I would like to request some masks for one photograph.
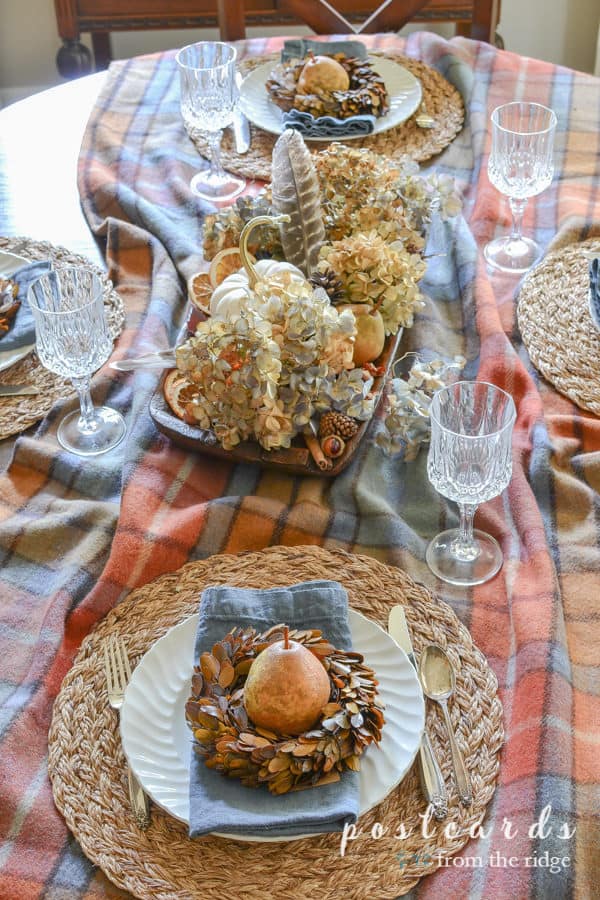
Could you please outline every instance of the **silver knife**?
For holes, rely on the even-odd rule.
[[[0,396],[36,395],[40,393],[39,389],[33,386],[21,384],[0,384]]]
[[[439,821],[443,820],[448,813],[447,791],[439,764],[435,756],[427,730],[425,728],[419,751],[418,761],[419,773],[423,792],[428,802],[432,807],[434,817]],[[418,675],[418,670],[406,621],[404,610],[401,605],[395,605],[390,612],[388,622],[388,630],[390,635],[405,652]]]
[[[234,110],[232,125],[234,135],[236,152],[240,155],[245,154],[250,148],[251,141],[250,126],[247,118],[240,108],[239,99]],[[239,90],[243,81],[243,77],[240,72],[236,72],[236,82]]]
[[[113,361],[109,365],[112,369],[125,372],[132,371],[142,368],[172,368],[176,366],[175,352],[174,348],[161,351],[156,351],[148,353],[136,358],[126,359]]]

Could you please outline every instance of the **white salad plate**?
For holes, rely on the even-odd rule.
[[[391,60],[377,57],[370,60],[375,71],[383,78],[390,100],[390,109],[386,115],[376,119],[372,134],[381,133],[404,122],[414,113],[421,103],[422,91],[420,81],[404,67]],[[283,132],[282,110],[271,100],[266,88],[266,83],[273,68],[273,63],[266,63],[257,67],[244,79],[240,91],[240,106],[242,111],[253,124],[268,132],[279,135]],[[347,135],[342,140],[357,139],[365,135]],[[323,138],[313,138],[305,137],[305,140],[323,140]]]
[[[9,278],[16,271],[30,261],[11,252],[0,251],[0,277]],[[35,344],[28,345],[9,351],[1,352],[2,343],[0,339],[0,371],[7,369],[25,357],[35,348]]]
[[[150,648],[137,665],[127,688],[120,716],[122,743],[129,764],[145,790],[156,804],[182,822],[189,824],[189,780],[192,737],[185,719],[185,705],[190,693],[195,640],[198,618],[196,614],[172,628]],[[422,691],[415,671],[404,652],[380,626],[351,609],[349,618],[354,650],[363,654],[366,664],[374,669],[379,682],[379,693],[385,705],[385,721],[380,746],[371,745],[361,758],[360,783],[360,815],[382,802],[401,781],[411,766],[420,744],[424,726],[425,709]],[[249,834],[235,836],[236,840],[259,841],[291,840],[288,838]],[[310,835],[297,835],[296,840]]]

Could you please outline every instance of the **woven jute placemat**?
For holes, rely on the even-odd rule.
[[[468,830],[481,822],[494,791],[503,736],[502,713],[495,676],[452,610],[399,570],[367,557],[313,547],[273,547],[261,552],[218,556],[189,564],[138,589],[110,613],[85,640],[55,702],[49,738],[49,770],[55,802],[87,856],[116,884],[142,899],[221,900],[227,898],[295,900],[393,900],[467,844]],[[116,714],[108,706],[101,645],[108,636],[122,635],[133,663],[172,626],[197,611],[202,588],[216,584],[255,587],[283,586],[307,579],[336,579],[347,588],[351,606],[385,627],[391,606],[403,603],[417,654],[431,641],[446,648],[456,672],[456,697],[450,702],[451,716],[473,785],[473,805],[467,809],[458,803],[452,781],[448,742],[440,712],[428,709],[427,725],[451,795],[447,821],[429,824],[425,838],[421,815],[427,810],[414,767],[383,803],[358,820],[364,833],[349,844],[344,858],[340,854],[340,835],[332,834],[285,843],[245,843],[210,836],[190,841],[185,826],[153,806],[151,827],[145,833],[136,828],[128,801],[125,764]],[[388,831],[375,840],[367,832],[378,822]],[[409,835],[404,841],[395,838],[402,824]],[[452,821],[454,834],[448,839],[443,830]]]
[[[418,128],[414,115],[404,123],[387,131],[348,142],[354,147],[365,147],[386,156],[407,156],[418,162],[422,162],[441,152],[462,129],[464,118],[464,107],[461,95],[438,71],[422,62],[403,55],[389,52],[383,55],[405,67],[422,83],[422,108],[435,119],[435,127],[428,129]],[[270,181],[272,152],[277,136],[264,131],[251,124],[251,147],[245,155],[239,155],[235,149],[234,139],[228,128],[224,133],[221,148],[221,159],[225,169],[250,179]],[[239,65],[245,73],[268,61],[275,63],[279,57],[273,54],[245,59]],[[195,132],[190,135],[201,155],[208,156],[208,143]],[[310,150],[318,150],[327,147],[329,142],[309,141]]]
[[[589,263],[583,251],[597,251],[600,256],[600,236],[550,251],[540,264],[525,277],[518,298],[518,323],[525,346],[533,363],[550,384],[584,410],[600,415],[600,334],[592,319],[589,307]]]
[[[45,369],[39,361],[36,354],[32,352],[14,365],[0,373],[0,384],[25,384],[37,387],[40,393],[30,396],[0,396],[0,439],[20,433],[47,415],[57,401],[66,398],[75,392],[71,382]],[[31,261],[51,259],[55,267],[75,265],[96,272],[99,276],[103,285],[105,307],[110,333],[114,342],[122,330],[125,322],[123,302],[105,273],[87,259],[64,248],[44,241],[36,241],[23,237],[6,238],[0,236],[0,249],[23,257]]]

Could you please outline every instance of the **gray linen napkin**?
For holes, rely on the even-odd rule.
[[[600,258],[595,258],[589,262],[589,291],[590,311],[596,327],[600,329]]]
[[[310,113],[293,109],[284,113],[282,119],[284,128],[291,128],[297,130],[304,136],[314,138],[346,137],[350,136],[367,135],[373,132],[376,120],[375,116],[364,114],[357,115],[342,119],[331,116],[323,116],[316,118]]]
[[[358,773],[346,771],[339,782],[280,796],[271,795],[266,787],[250,788],[207,768],[192,748],[190,774],[190,836],[194,837],[213,832],[232,834],[266,833],[270,836],[294,836],[299,834],[341,831],[345,823],[355,823],[359,810],[359,788]],[[254,626],[259,632],[281,623],[288,624],[291,628],[319,628],[329,641],[341,649],[351,649],[351,636],[348,621],[348,604],[346,591],[340,584],[330,581],[311,581],[287,587],[260,590],[218,586],[206,588],[201,596],[200,613],[195,649],[195,661],[235,626]]]
[[[18,310],[11,328],[0,339],[0,352],[11,351],[35,343],[35,330],[33,318],[27,299],[27,293],[30,285],[51,269],[53,264],[49,261],[41,261],[28,264],[22,267],[10,276],[11,280],[16,281],[18,288],[17,299],[22,303]]]
[[[306,38],[299,38],[286,40],[281,51],[281,62],[285,62],[291,59],[303,59],[311,51],[317,55],[334,55],[338,53],[343,53],[348,57],[367,59],[367,49],[365,44],[359,41],[334,41],[328,42],[318,41]]]
[[[27,301],[27,293],[30,285],[51,270],[53,264],[48,260],[43,260],[39,262],[29,263],[16,271],[10,277],[18,286],[17,299],[21,301],[21,305],[18,310],[11,328],[0,339],[0,352],[3,353],[10,350],[17,350],[22,347],[35,343],[35,327],[31,310]]]

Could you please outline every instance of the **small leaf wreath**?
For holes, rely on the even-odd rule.
[[[383,79],[374,68],[369,60],[349,57],[342,53],[328,54],[346,70],[350,83],[349,89],[344,91],[339,90],[331,91],[325,89],[306,94],[298,92],[297,86],[307,59],[296,59],[276,64],[266,81],[266,89],[272,101],[285,112],[295,109],[310,113],[314,116],[332,115],[338,118],[345,119],[358,114],[368,114],[378,117],[385,115],[390,109],[390,99]]]
[[[256,726],[249,719],[244,706],[244,684],[253,660],[270,644],[284,639],[283,624],[261,633],[252,628],[232,630],[208,652],[202,654],[193,674],[191,695],[186,704],[186,720],[193,733],[195,750],[208,767],[251,787],[265,783],[271,793],[279,794],[338,781],[344,769],[359,770],[359,757],[371,743],[379,743],[384,722],[383,705],[378,695],[376,674],[364,664],[362,654],[337,649],[325,639],[319,630],[289,630],[289,638],[301,643],[321,661],[328,673],[331,685],[330,698],[314,728],[296,737],[286,737]]]

